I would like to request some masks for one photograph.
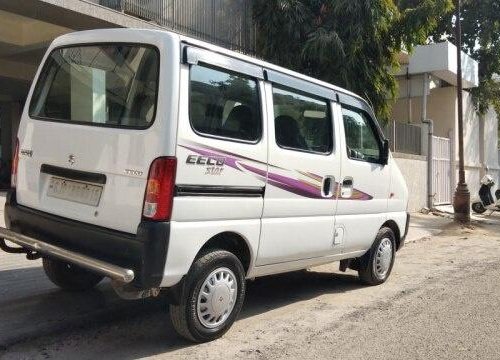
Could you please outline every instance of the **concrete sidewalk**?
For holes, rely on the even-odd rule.
[[[425,238],[429,238],[435,236],[439,234],[449,225],[453,223],[453,220],[447,217],[443,217],[430,214],[412,213],[410,220],[410,225],[406,240],[406,243],[420,240]]]

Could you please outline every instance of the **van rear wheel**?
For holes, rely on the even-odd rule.
[[[49,258],[43,258],[43,268],[48,278],[56,285],[64,290],[73,291],[85,291],[94,288],[103,278],[103,276],[89,271],[75,265],[58,260]]]
[[[360,258],[358,272],[360,280],[367,285],[378,285],[383,283],[388,279],[393,267],[395,259],[395,236],[393,231],[389,228],[385,228],[380,229],[371,248],[364,256]]]
[[[207,342],[221,337],[232,325],[236,319],[243,304],[245,293],[245,272],[239,259],[232,253],[221,250],[216,250],[201,255],[195,261],[185,279],[184,290],[179,304],[170,304],[170,315],[173,326],[177,333],[188,340],[196,342]]]

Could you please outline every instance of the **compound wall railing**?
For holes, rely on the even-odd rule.
[[[157,24],[163,27],[234,50],[249,54],[255,54],[256,44],[256,28],[252,19],[252,0],[90,0],[96,3]]]

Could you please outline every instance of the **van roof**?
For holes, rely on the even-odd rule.
[[[141,32],[150,34],[155,33],[161,36],[168,34],[176,37],[182,42],[219,53],[223,55],[235,58],[252,64],[298,78],[318,85],[346,95],[354,97],[369,105],[366,100],[356,94],[345,89],[323,81],[297,72],[274,64],[215,45],[201,40],[196,39],[167,30],[146,29],[124,28],[117,29],[100,29],[81,31],[63,35],[56,39],[65,42],[71,40],[80,41],[88,35],[93,35],[107,33],[114,33],[119,32],[123,34],[125,32],[136,33]]]

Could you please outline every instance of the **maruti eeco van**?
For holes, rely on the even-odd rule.
[[[357,95],[307,76],[193,39],[165,31],[118,29],[79,32],[58,37],[50,46],[37,73],[22,115],[12,172],[12,187],[5,206],[6,228],[0,228],[0,247],[7,252],[25,252],[29,259],[43,258],[43,268],[51,281],[65,290],[80,291],[94,287],[107,276],[120,296],[131,299],[157,295],[161,289],[168,293],[172,323],[178,334],[193,341],[208,341],[223,335],[237,318],[244,300],[246,279],[297,270],[340,260],[340,270],[356,269],[362,282],[372,286],[386,281],[393,267],[396,251],[402,247],[408,228],[408,190],[370,106]]]

